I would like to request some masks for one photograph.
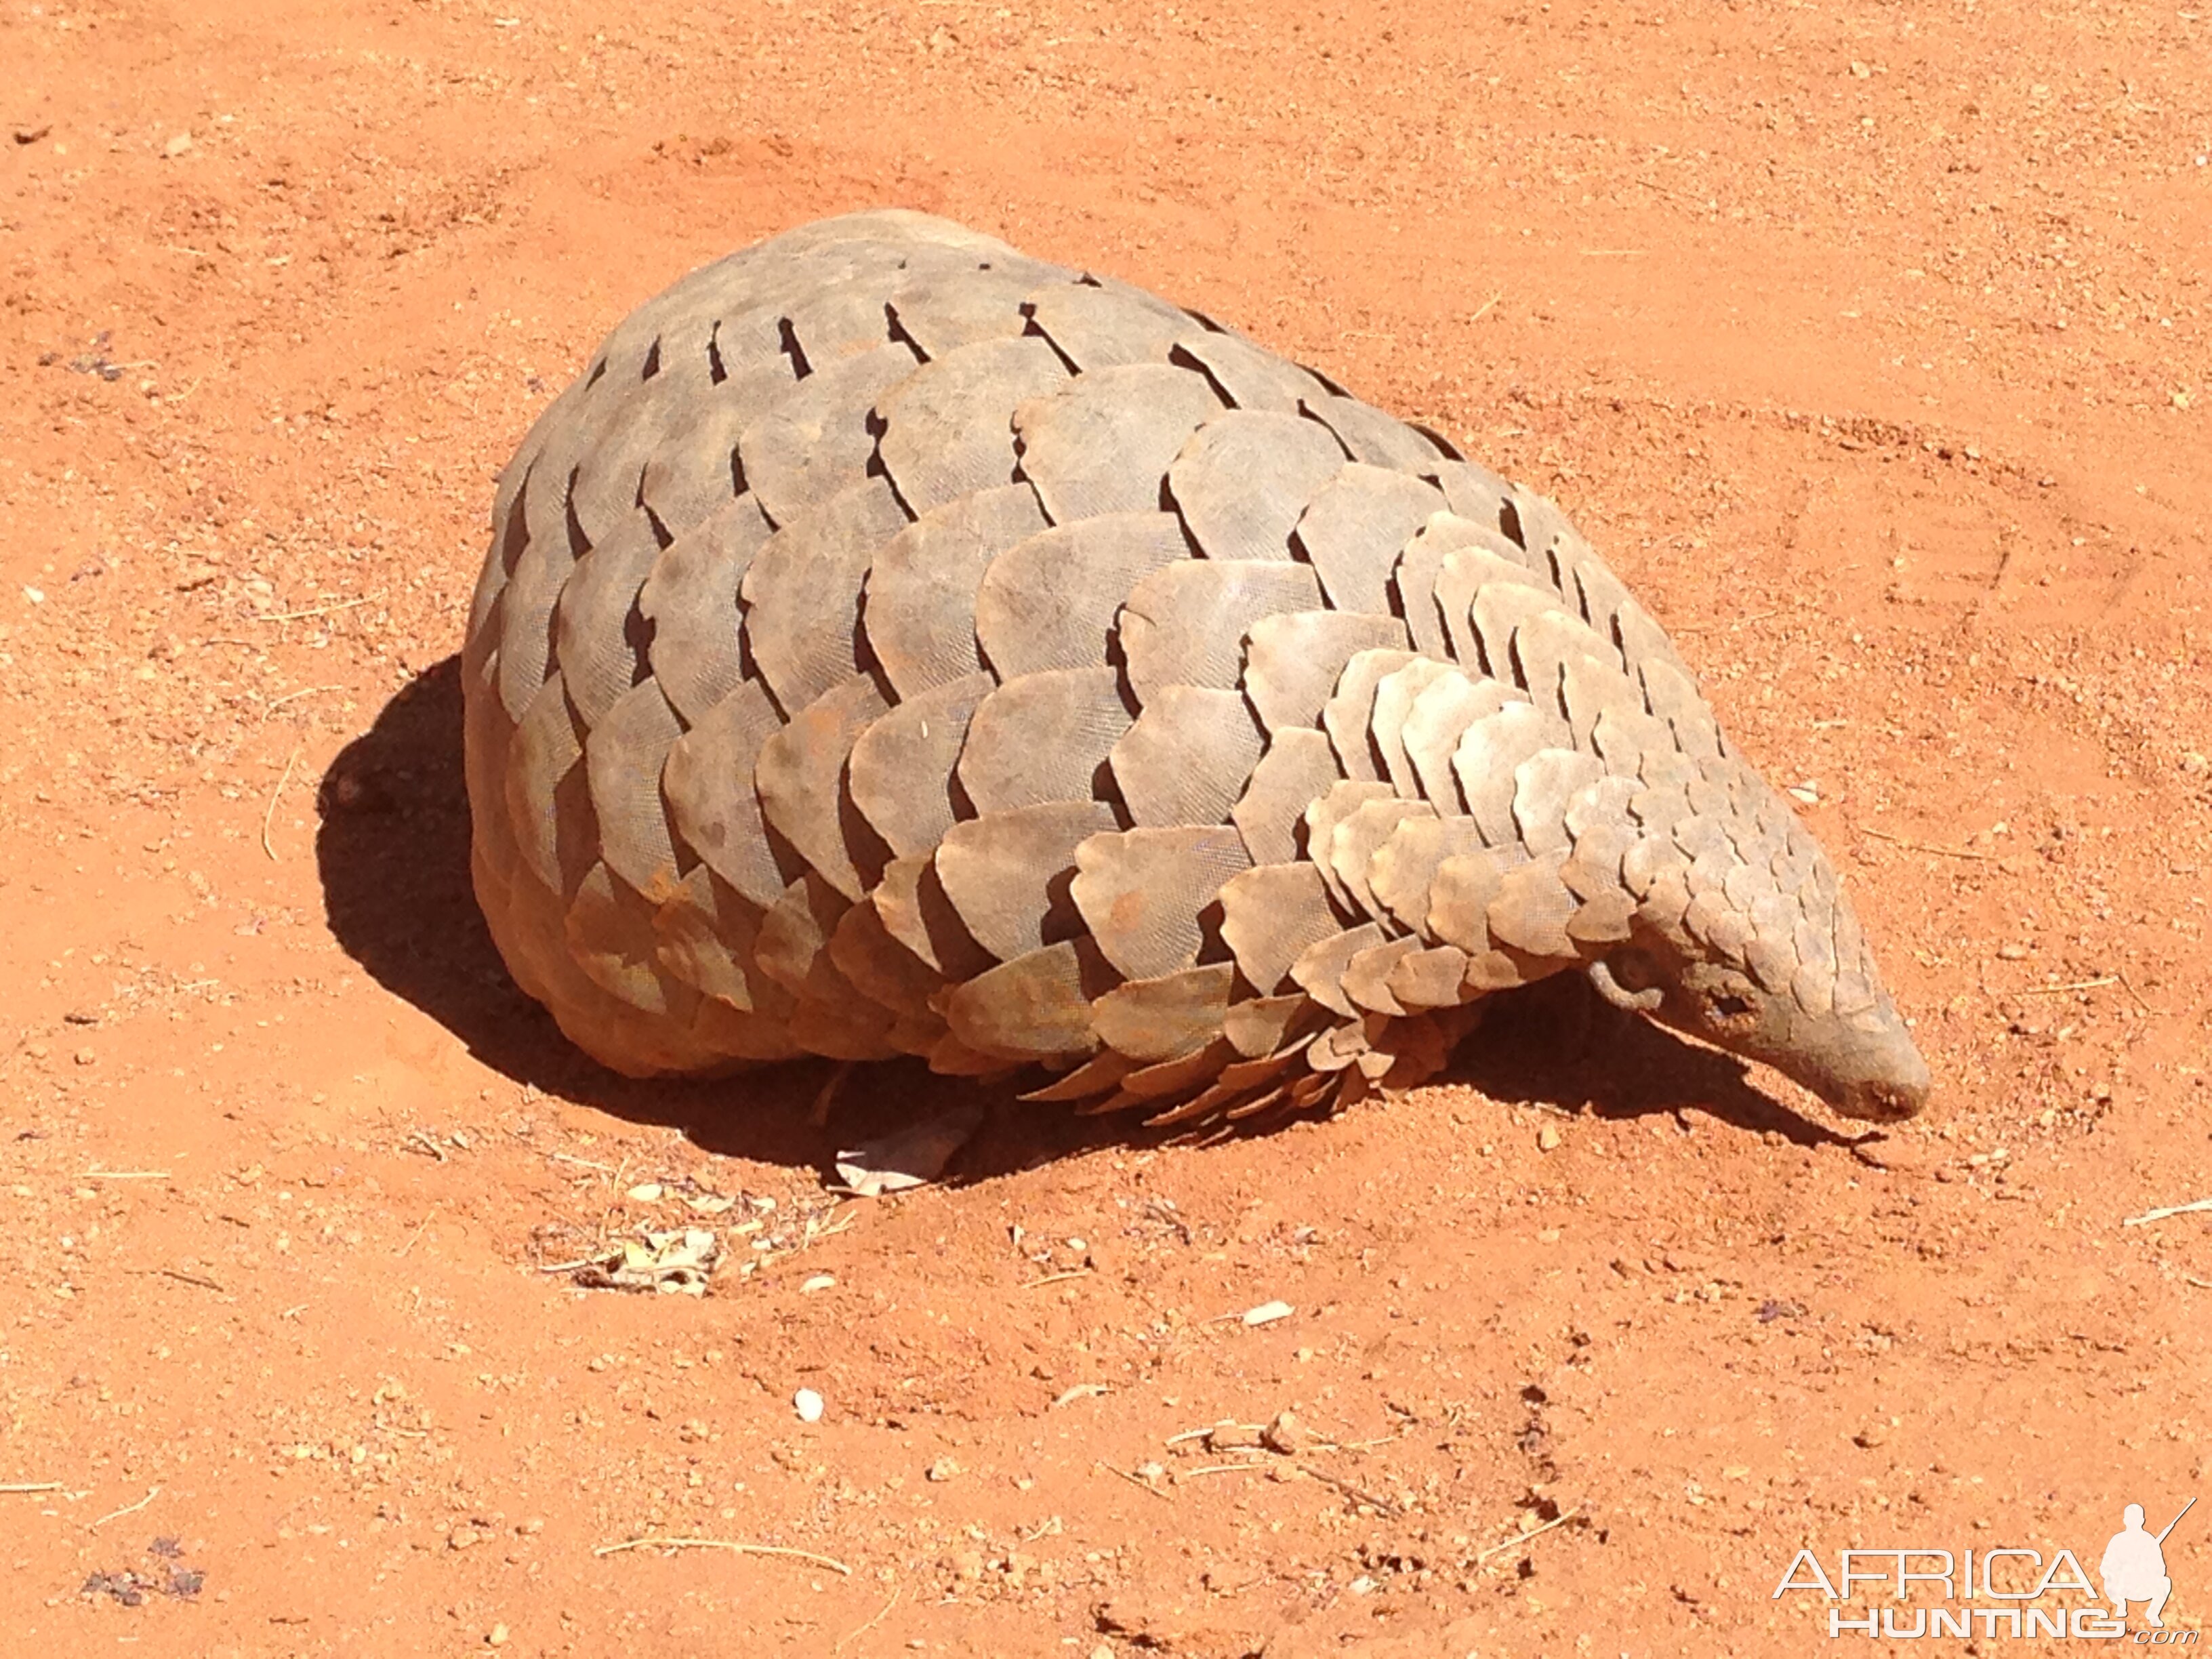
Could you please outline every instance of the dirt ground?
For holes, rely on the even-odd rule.
[[[2091,1571],[2128,1501],[2162,1519],[2212,1485],[2212,1212],[2134,1219],[2212,1193],[2207,867],[2212,861],[2212,19],[2166,4],[1401,3],[1300,8],[915,0],[588,8],[568,0],[0,0],[0,1626],[13,1653],[830,1655],[1801,1655],[1827,1644],[1826,1602],[1777,1588],[1800,1548],[2070,1549]],[[1557,497],[1679,639],[1743,750],[1788,786],[1844,872],[1938,1078],[1924,1120],[1869,1136],[1779,1080],[1650,1031],[1596,1052],[1541,998],[1466,1050],[1447,1085],[1209,1146],[1180,1145],[1004,1098],[946,1184],[866,1203],[827,1190],[838,1146],[975,1091],[893,1068],[848,1079],[826,1130],[808,1122],[820,1069],[687,1088],[627,1085],[582,1063],[505,979],[468,896],[455,656],[496,468],[605,330],[709,256],[832,210],[918,205],[1202,307]],[[623,1296],[544,1270],[638,1229],[690,1225],[729,1248],[708,1296]],[[2212,1504],[2166,1541],[2175,1632],[2212,1611]]]

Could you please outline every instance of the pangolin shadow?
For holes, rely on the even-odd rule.
[[[514,986],[490,938],[471,890],[459,656],[439,662],[393,696],[370,729],[338,753],[320,785],[316,849],[328,923],[339,945],[377,982],[452,1030],[483,1063],[515,1081],[640,1124],[674,1128],[708,1152],[798,1167],[827,1168],[839,1147],[979,1097],[990,1109],[986,1130],[959,1156],[951,1177],[976,1181],[1102,1146],[1155,1145],[1177,1137],[1123,1114],[1085,1117],[1064,1107],[1020,1103],[1022,1083],[992,1085],[933,1075],[917,1060],[857,1066],[837,1080],[830,1123],[817,1121],[816,1101],[833,1073],[828,1062],[792,1063],[708,1080],[628,1079],[596,1064],[566,1040],[546,1012]],[[1463,1082],[1502,1102],[1559,1104],[1624,1117],[1695,1106],[1749,1130],[1777,1130],[1802,1144],[1839,1139],[1752,1085],[1741,1062],[1683,1042],[1640,1019],[1613,1019],[1577,978],[1497,998],[1443,1080]],[[1267,1133],[1279,1120],[1258,1120],[1237,1133]]]
[[[1475,1030],[1459,1044],[1441,1081],[1461,1083],[1502,1103],[1562,1106],[1606,1119],[1631,1119],[1696,1109],[1746,1132],[1779,1135],[1796,1146],[1859,1146],[1864,1133],[1840,1133],[1798,1111],[1756,1081],[1760,1074],[1741,1058],[1682,1038],[1666,1028],[1609,1006],[1581,974],[1564,974],[1490,1000]]]
[[[470,869],[470,822],[463,766],[459,659],[441,660],[393,696],[368,730],[335,757],[319,789],[316,853],[328,924],[339,946],[375,981],[454,1033],[481,1062],[514,1081],[639,1124],[675,1128],[708,1152],[798,1167],[827,1168],[839,1147],[979,1097],[992,1106],[991,1127],[962,1155],[960,1173],[972,1179],[1048,1160],[1093,1145],[1131,1143],[1127,1119],[1079,1117],[1064,1108],[1020,1104],[1018,1086],[978,1088],[971,1080],[933,1076],[917,1061],[856,1067],[838,1081],[831,1123],[815,1121],[815,1102],[834,1071],[828,1062],[793,1062],[717,1079],[639,1080],[603,1068],[568,1042],[544,1008],[517,988],[493,944],[473,893]]]

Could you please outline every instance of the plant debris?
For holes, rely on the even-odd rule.
[[[635,1231],[626,1236],[613,1224],[620,1214],[602,1212],[594,1222],[572,1219],[544,1222],[532,1230],[532,1250],[538,1272],[568,1275],[579,1287],[701,1295],[714,1276],[751,1277],[848,1228],[853,1218],[842,1198],[825,1194],[790,1204],[765,1194],[715,1193],[690,1175],[671,1173],[625,1187],[617,1176],[614,1188],[628,1202],[665,1206],[678,1201],[698,1218],[740,1214],[744,1218],[712,1230],[701,1225],[656,1226],[636,1217]],[[817,1273],[801,1288],[821,1289],[835,1284],[834,1276]]]
[[[65,359],[59,352],[43,353],[39,361],[44,366],[59,365],[74,373],[96,375],[103,380],[112,382],[120,379],[126,369],[135,365],[112,361],[106,354],[112,334],[106,331],[101,331],[92,337],[88,350]]]
[[[154,1567],[92,1572],[84,1582],[79,1593],[89,1596],[107,1595],[125,1607],[143,1606],[149,1597],[158,1595],[185,1600],[197,1599],[205,1583],[204,1570],[168,1565]],[[179,1539],[166,1536],[155,1539],[148,1552],[168,1563],[182,1556],[183,1549]]]
[[[699,1227],[664,1231],[644,1231],[639,1238],[620,1241],[604,1255],[572,1265],[574,1282],[581,1287],[702,1296],[724,1251],[714,1231]]]
[[[920,1186],[934,1180],[981,1125],[984,1112],[978,1103],[953,1109],[839,1154],[835,1169],[839,1181],[854,1194],[868,1198]]]

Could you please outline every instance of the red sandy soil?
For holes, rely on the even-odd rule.
[[[2212,1193],[2206,870],[2212,866],[2212,19],[2166,4],[1409,3],[1284,9],[937,0],[854,4],[0,0],[0,1643],[9,1653],[826,1655],[1795,1655],[1828,1650],[1819,1595],[1771,1593],[1799,1547],[2070,1547],[2091,1569],[2130,1500],[2162,1518],[2212,1485],[2212,1212],[2126,1219]],[[1925,1120],[1868,1138],[1778,1079],[1650,1032],[1576,1046],[1573,1010],[1525,1005],[1439,1088],[1206,1147],[1005,1101],[943,1186],[843,1206],[823,1186],[836,1146],[968,1093],[896,1069],[850,1079],[827,1130],[807,1121],[819,1069],[699,1087],[625,1085],[581,1062],[506,981],[467,896],[454,658],[496,467],[600,335],[635,304],[711,255],[830,211],[892,202],[927,208],[1202,307],[1558,497],[1680,641],[1745,751],[1808,793],[1939,1079]],[[738,1259],[703,1299],[582,1291],[544,1268],[646,1221],[720,1227]],[[2176,1631],[2212,1609],[2212,1504],[2167,1541]],[[1288,1453],[1176,1436],[1289,1411],[1311,1443]],[[599,1547],[671,1534],[771,1546],[805,1555]]]

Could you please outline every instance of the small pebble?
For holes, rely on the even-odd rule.
[[[803,1293],[811,1293],[834,1287],[837,1281],[833,1275],[827,1273],[818,1273],[810,1277],[803,1282],[800,1287]]]
[[[962,1466],[949,1455],[939,1458],[927,1467],[925,1476],[929,1481],[940,1483],[949,1481],[962,1473]]]
[[[171,158],[179,157],[190,152],[193,148],[193,141],[189,134],[179,133],[168,139],[163,148],[163,154]]]
[[[495,1648],[505,1645],[509,1638],[509,1628],[505,1623],[500,1623],[494,1626],[487,1637],[488,1644]]]
[[[1540,1151],[1548,1152],[1555,1150],[1561,1145],[1562,1138],[1560,1131],[1555,1125],[1547,1124],[1540,1127],[1538,1137],[1538,1145]]]
[[[820,1421],[824,1413],[824,1400],[819,1393],[811,1389],[799,1389],[793,1396],[794,1409],[800,1420],[810,1424]]]
[[[1276,1322],[1291,1316],[1296,1310],[1290,1304],[1277,1299],[1248,1310],[1242,1316],[1243,1323],[1248,1327],[1255,1327]]]

